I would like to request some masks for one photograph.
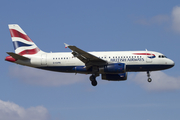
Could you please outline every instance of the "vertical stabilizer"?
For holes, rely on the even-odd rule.
[[[23,55],[32,55],[36,54],[40,51],[41,51],[36,45],[29,37],[20,27],[19,25],[15,24],[9,24],[9,26],[8,24],[11,36],[15,51],[16,54]]]

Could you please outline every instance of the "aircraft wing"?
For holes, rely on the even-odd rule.
[[[91,54],[80,49],[75,46],[67,45],[69,44],[64,43],[66,48],[68,47],[69,48],[72,50],[72,55],[73,53],[74,57],[76,57],[84,63],[85,63],[86,67],[86,68],[90,68],[90,67],[95,65],[96,66],[100,66],[108,64],[106,63],[108,62],[104,60],[99,58],[98,57]]]

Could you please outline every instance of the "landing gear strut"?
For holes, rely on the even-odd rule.
[[[99,72],[97,71],[99,71],[99,67],[97,66],[92,66],[92,74],[89,79],[90,79],[92,86],[96,86],[97,84],[96,77],[99,76]]]
[[[147,81],[150,82],[153,80],[150,78],[150,73],[151,72],[147,71],[147,77],[148,77]]]
[[[96,76],[95,75],[91,75],[90,78],[90,79],[92,86],[96,86],[97,85]]]

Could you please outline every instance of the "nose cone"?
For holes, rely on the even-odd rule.
[[[167,65],[169,65],[170,68],[174,66],[175,65],[174,60],[173,62],[170,58],[169,60],[168,58]]]

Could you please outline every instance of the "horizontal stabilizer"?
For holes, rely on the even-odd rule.
[[[13,57],[13,58],[19,60],[17,59],[22,60],[29,60],[29,58],[25,57],[15,53],[11,52],[7,52],[7,54],[8,54]]]

